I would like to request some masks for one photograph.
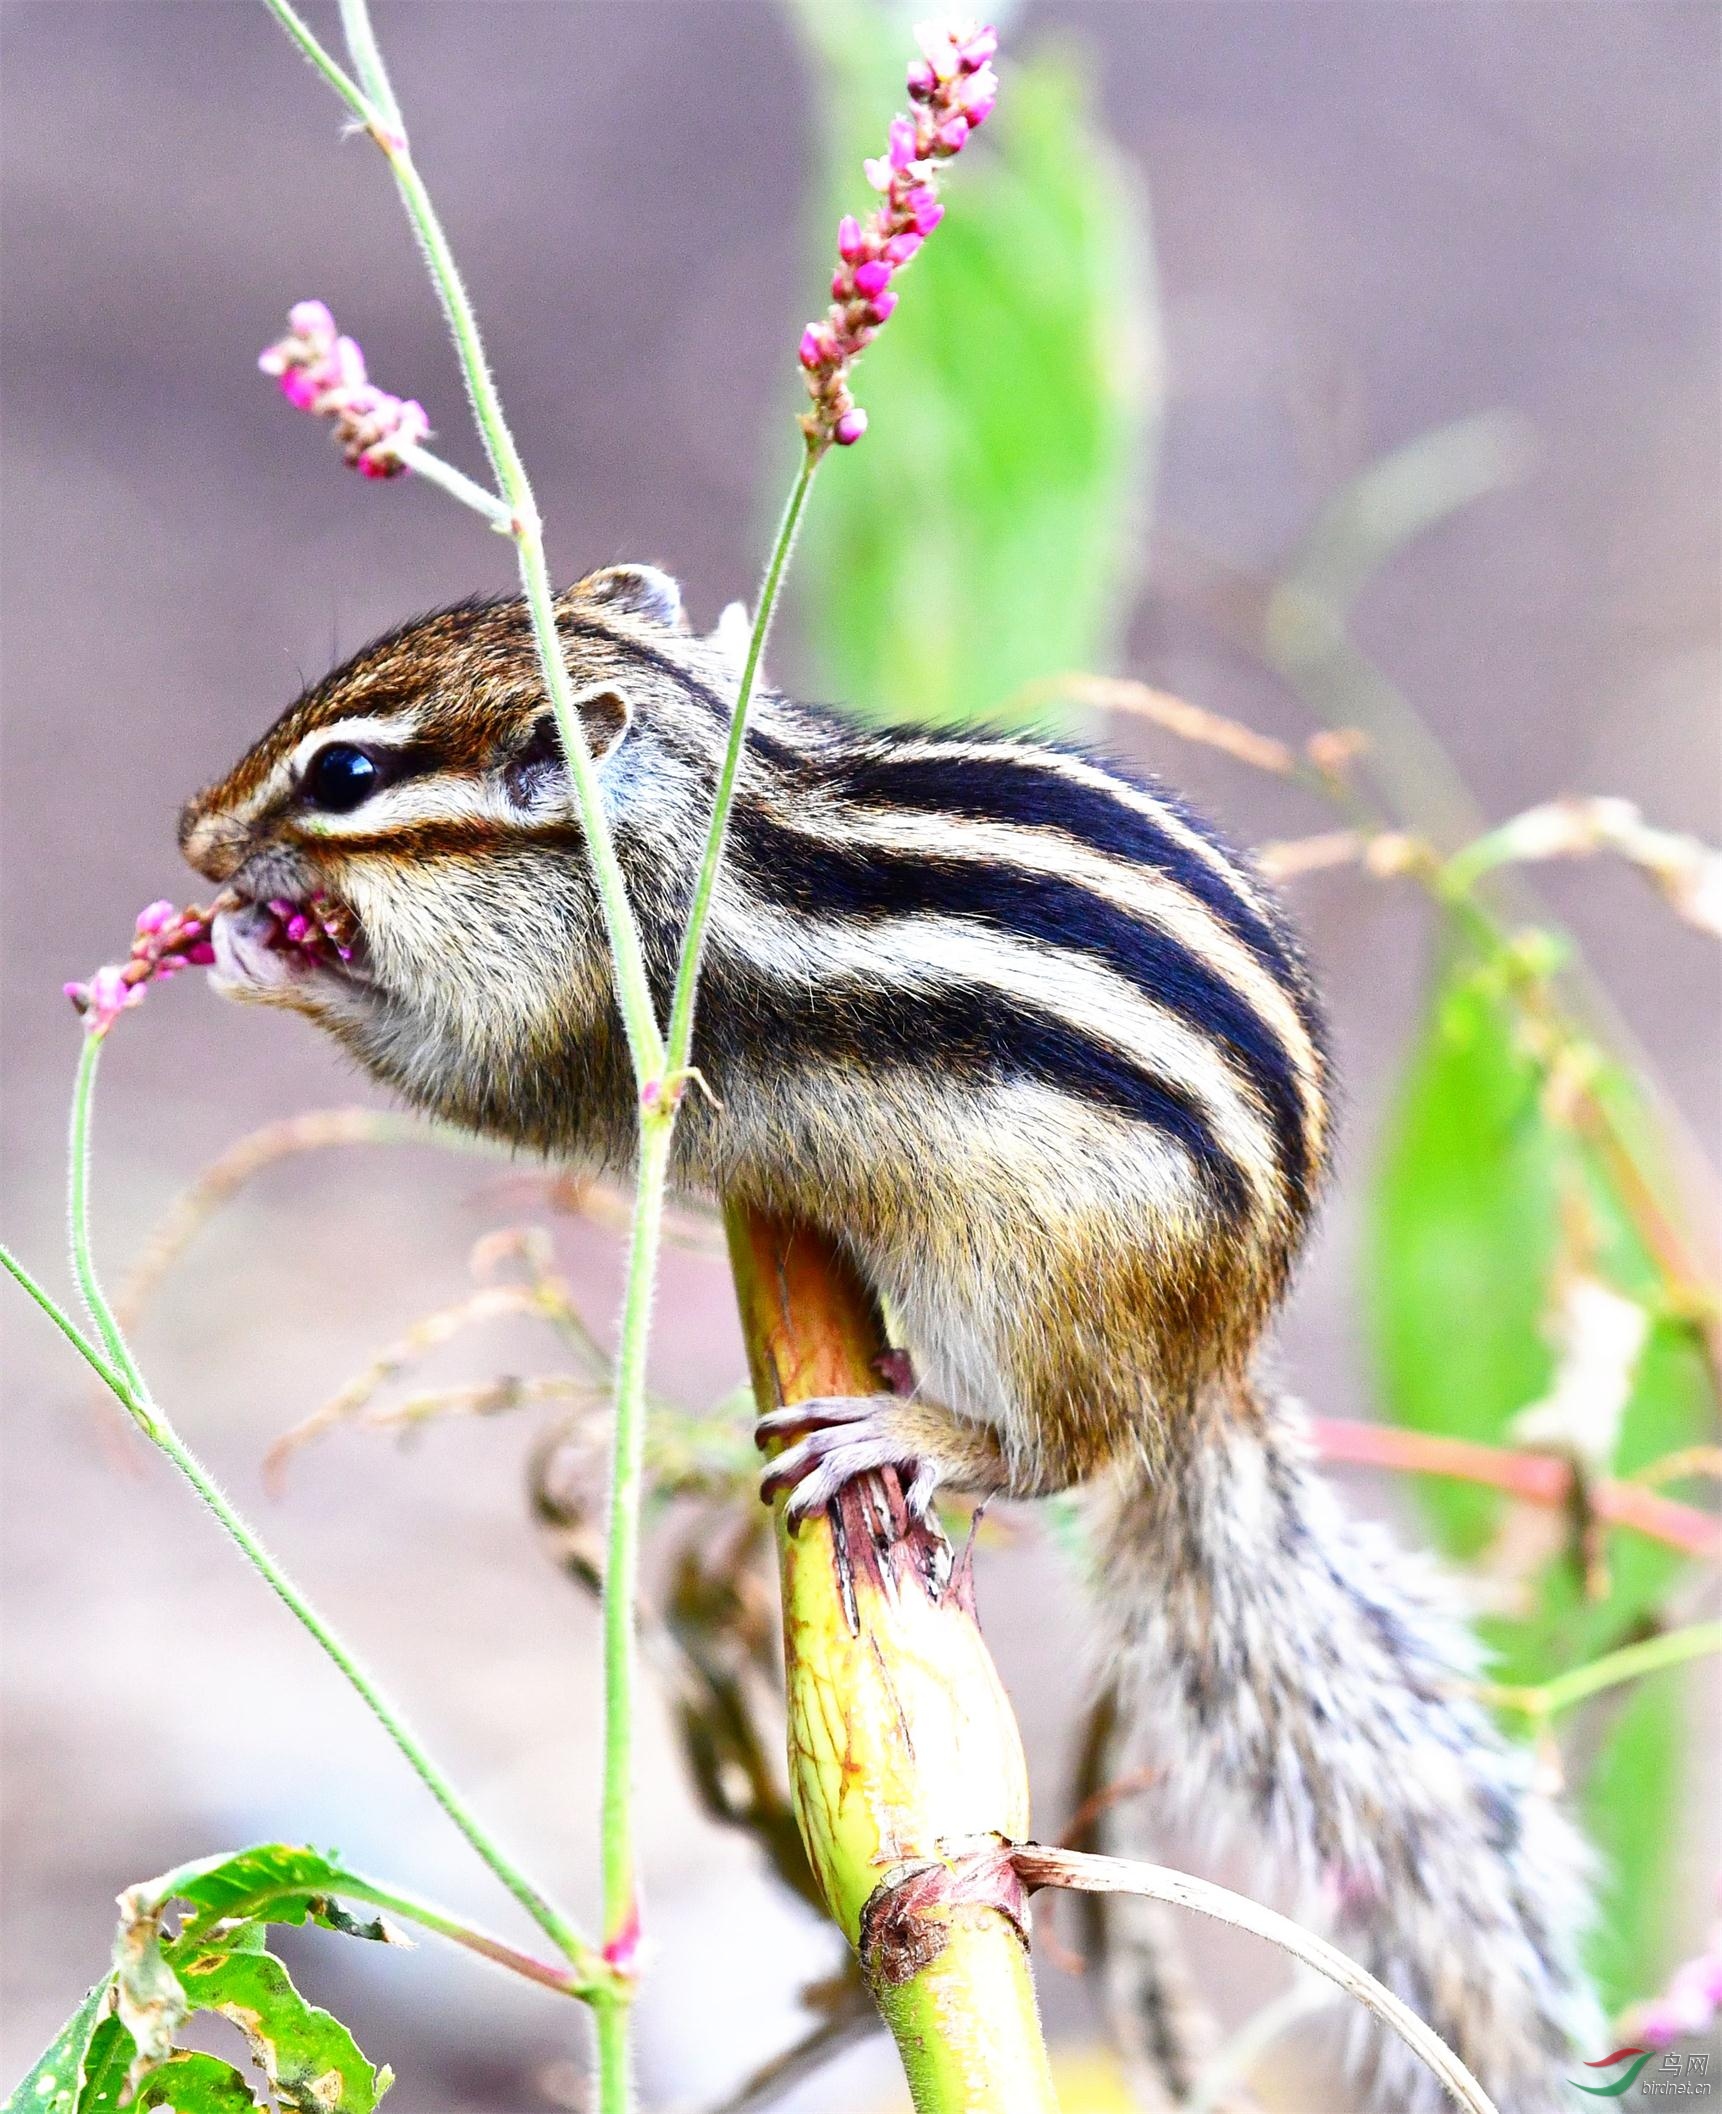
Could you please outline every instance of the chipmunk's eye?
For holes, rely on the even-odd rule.
[[[363,750],[350,743],[335,742],[321,749],[309,764],[303,779],[303,792],[312,805],[327,812],[344,813],[352,811],[379,788],[383,775],[376,761]]]

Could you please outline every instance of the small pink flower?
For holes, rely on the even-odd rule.
[[[1630,2016],[1631,2031],[1651,2046],[1662,2049],[1677,2040],[1708,2032],[1722,2006],[1722,1925],[1713,1930],[1707,1950],[1677,1967],[1664,1991]]]
[[[122,1011],[139,1004],[149,982],[169,977],[189,966],[213,964],[216,955],[208,937],[213,911],[193,909],[182,913],[164,898],[148,905],[137,917],[130,953],[125,962],[100,967],[87,983],[66,983],[62,990],[83,1016],[87,1032],[104,1036]]]
[[[797,347],[813,406],[800,422],[815,453],[831,445],[853,445],[866,432],[866,417],[854,404],[849,385],[849,368],[894,311],[899,297],[891,282],[895,273],[910,262],[944,215],[932,182],[941,165],[963,149],[972,131],[989,117],[996,103],[998,83],[991,64],[999,46],[996,30],[969,25],[958,27],[927,23],[914,30],[922,56],[909,64],[906,79],[912,112],[892,119],[886,155],[863,161],[863,172],[881,201],[865,221],[844,215],[836,236],[840,264],[832,279],[832,305],[824,319],[807,327]]]
[[[258,362],[263,371],[278,377],[283,394],[295,408],[333,420],[345,461],[366,477],[383,478],[401,474],[408,466],[403,453],[427,438],[430,424],[421,404],[385,392],[368,380],[363,352],[355,340],[339,334],[326,303],[311,301],[295,304],[289,314],[289,335],[265,349]]]

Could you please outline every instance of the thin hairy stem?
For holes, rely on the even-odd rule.
[[[1690,1662],[1696,1658],[1722,1652],[1722,1622],[1709,1622],[1676,1629],[1620,1648],[1535,1687],[1490,1689],[1490,1698],[1543,1722],[1610,1688]]]
[[[84,1033],[73,1093],[68,1146],[68,1224],[74,1274],[85,1306],[115,1366],[138,1396],[145,1392],[142,1377],[99,1282],[94,1265],[89,1232],[88,1208],[91,1110],[103,1039],[102,1034]]]
[[[1183,1906],[1263,1938],[1308,1965],[1365,2005],[1429,2068],[1456,2103],[1470,2114],[1499,2114],[1477,2080],[1446,2043],[1403,2002],[1340,1949],[1289,1918],[1228,1889],[1159,1865],[1031,1844],[1007,1852],[1020,1878],[1031,1887],[1054,1885],[1086,1891],[1134,1894]]]
[[[600,1852],[604,1958],[618,1978],[599,2003],[599,2102],[601,2114],[626,2114],[632,2102],[631,2055],[625,2019],[642,1928],[634,1787],[634,1746],[638,1668],[638,1582],[646,1413],[645,1366],[674,1122],[674,1106],[662,1103],[643,1117],[637,1197],[630,1243],[623,1321],[616,1368],[603,1611],[604,1721]]]
[[[697,986],[713,895],[721,863],[745,745],[747,715],[779,595],[821,452],[811,442],[806,448],[781,517],[765,572],[738,690],[699,874],[679,957],[670,1020],[667,1063],[671,1083],[685,1072],[690,1060]]]
[[[360,87],[329,55],[285,0],[264,0],[293,40],[348,104],[387,159],[451,332],[473,414],[502,497],[492,517],[512,536],[541,669],[574,786],[577,806],[608,935],[619,1005],[640,1085],[661,1074],[664,1047],[645,972],[643,950],[557,633],[553,590],[543,544],[541,521],[527,473],[505,417],[471,302],[438,215],[414,161],[364,0],[342,0],[342,19],[354,65],[367,85]]]
[[[14,1257],[5,1256],[6,1267],[106,1381],[145,1434],[182,1475],[254,1569],[343,1674],[432,1795],[481,1858],[574,1967],[582,1992],[599,1988],[609,1977],[592,1947],[498,1847],[409,1728],[403,1716],[335,1630],[267,1550],[154,1401],[100,1289],[91,1249],[89,1207],[89,1138],[101,1037],[86,1033],[75,1084],[71,1136],[69,1217],[74,1272],[95,1323],[114,1358],[111,1367]]]

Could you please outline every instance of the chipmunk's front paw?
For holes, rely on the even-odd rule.
[[[756,1424],[756,1442],[793,1439],[770,1463],[761,1480],[761,1496],[768,1502],[787,1490],[787,1515],[792,1525],[827,1508],[855,1477],[889,1466],[899,1470],[908,1508],[917,1521],[927,1514],[939,1479],[936,1469],[917,1454],[902,1401],[892,1394],[863,1397],[815,1398],[769,1414]]]

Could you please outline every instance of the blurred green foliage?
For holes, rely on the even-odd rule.
[[[1589,1249],[1584,1265],[1653,1316],[1606,1470],[1621,1475],[1708,1437],[1712,1409],[1708,1377],[1690,1325],[1669,1313],[1660,1273],[1594,1150],[1571,1123],[1559,1119],[1541,1053],[1527,1044],[1524,966],[1505,959],[1480,964],[1454,952],[1400,1096],[1378,1174],[1366,1292],[1387,1414],[1412,1429],[1510,1446],[1517,1414],[1546,1395],[1556,1368],[1548,1328],[1557,1303],[1557,1274],[1576,1211]],[[1604,1862],[1606,1891],[1596,1939],[1598,1972],[1612,2004],[1643,1993],[1668,1962],[1668,1896],[1682,1754],[1679,1683],[1653,1677],[1625,1701],[1612,1696],[1594,1708],[1616,1712],[1585,1779],[1585,1812]],[[1608,1535],[1604,1591],[1589,1594],[1579,1550],[1570,1546],[1540,1568],[1525,1612],[1482,1624],[1501,1681],[1532,1686],[1653,1629],[1687,1562],[1678,1552],[1632,1532]],[[1426,1477],[1416,1487],[1437,1539],[1457,1559],[1485,1561],[1509,1503],[1498,1490]],[[1617,1068],[1606,1081],[1611,1107],[1624,1111],[1637,1100],[1631,1080]]]
[[[1144,201],[1094,113],[1094,89],[1074,54],[1013,50],[998,115],[950,171],[946,217],[904,278],[904,301],[856,369],[856,392],[871,421],[864,441],[828,463],[797,556],[795,582],[820,678],[832,694],[869,715],[947,722],[1000,714],[1014,692],[1034,678],[1111,663],[1140,565],[1149,442],[1159,401]],[[863,0],[808,0],[797,11],[824,79],[828,181],[812,238],[816,288],[832,267],[837,217],[870,209],[861,160],[882,151],[887,114],[903,105],[907,15]]]

